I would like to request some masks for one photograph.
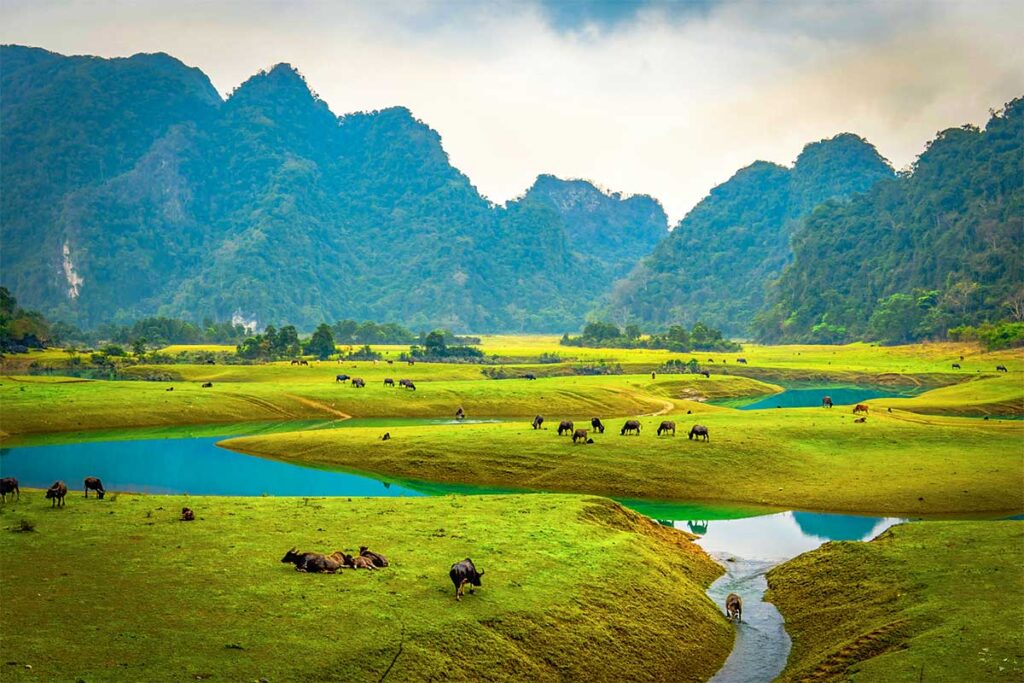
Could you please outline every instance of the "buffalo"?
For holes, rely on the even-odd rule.
[[[51,507],[57,506],[62,507],[66,504],[64,500],[68,490],[66,484],[62,481],[56,481],[46,492],[45,497],[52,500]]]
[[[865,423],[867,418],[865,417],[859,417],[855,419],[854,418],[854,423]]]
[[[744,358],[736,358],[737,362],[741,364],[747,364],[747,360]]]
[[[523,378],[529,380],[536,380],[537,378],[535,374],[529,373],[523,374]]]
[[[560,422],[558,429],[558,436],[561,436],[566,433],[571,434],[574,429],[574,425],[572,421],[564,420]]]
[[[13,498],[15,495],[20,501],[20,492],[19,483],[17,479],[13,477],[7,477],[3,478],[0,478],[0,497],[4,503],[6,500],[6,495],[11,494]]]
[[[359,550],[359,555],[370,559],[375,567],[379,567],[384,568],[389,566],[389,561],[381,554],[371,551],[365,546],[361,546]]]
[[[195,515],[194,511],[187,507],[183,507],[181,513],[180,517],[180,521],[195,521]]]
[[[826,408],[833,408],[833,402],[830,396],[824,396],[822,400],[822,406]]]
[[[213,383],[208,381],[208,382],[203,383],[200,388],[211,388],[213,387]]]
[[[742,623],[742,602],[741,597],[734,593],[731,593],[727,596],[725,604],[727,617],[730,621],[734,620]]]
[[[952,365],[952,369],[961,369],[961,365],[958,363],[953,363]]]
[[[705,441],[709,441],[709,433],[707,427],[702,425],[694,425],[691,429],[689,433],[689,439],[692,440],[696,437],[699,441],[702,436]]]
[[[351,386],[354,388],[365,388],[365,382],[362,378],[354,377],[351,380]]]
[[[103,499],[105,495],[105,490],[101,481],[99,478],[90,476],[85,478],[83,483],[84,487],[85,496],[87,499],[89,490],[95,490],[98,499]]]
[[[387,441],[391,439],[391,437],[389,432],[385,432],[381,437],[382,442],[383,441]]]
[[[587,443],[588,439],[587,430],[583,429],[576,429],[573,433],[572,438],[573,443]]]
[[[534,430],[540,429],[544,421],[543,415],[536,415],[532,423],[532,426]]]
[[[416,388],[412,380],[406,379],[399,379],[399,386],[415,391]]]
[[[639,421],[635,420],[627,420],[624,424],[620,431],[620,435],[625,435],[631,432],[635,432],[636,435],[640,435],[641,426]]]
[[[457,410],[455,414],[455,419],[458,420],[463,420],[465,417],[464,409],[460,406]]]
[[[383,380],[383,384],[386,388],[387,386],[394,387],[395,387],[395,381],[391,378],[386,378]]]
[[[481,587],[481,578],[485,573],[477,570],[471,559],[468,558],[452,565],[449,575],[455,587],[455,592],[456,600],[460,601],[463,594],[464,588],[468,583],[470,586],[470,594],[474,593],[474,587]]]
[[[675,436],[676,427],[675,422],[671,421],[662,421],[657,430],[657,436],[661,437],[662,433],[666,433],[670,432],[673,437]]]
[[[336,375],[336,383],[340,382],[344,382],[350,379],[350,376],[346,374],[340,374]]]
[[[1002,365],[997,365],[996,367],[996,371],[1001,372],[1008,372],[1008,368],[1006,366]]]
[[[344,555],[344,565],[353,569],[361,569],[374,570],[376,567],[372,558],[363,555],[358,556]]]
[[[593,417],[591,421],[592,428],[599,433],[603,434],[605,430],[605,427],[599,418]]]
[[[702,371],[698,374],[702,374],[705,378],[710,378],[710,374],[709,371],[704,370],[706,371]]]
[[[339,551],[327,556],[319,553],[299,552],[295,547],[286,552],[281,562],[294,564],[296,571],[312,573],[335,573],[346,566],[346,556]]]
[[[656,372],[652,372],[651,375],[651,379],[654,380],[656,379]]]
[[[869,407],[865,404],[857,404],[853,409],[853,413],[855,414],[863,412],[865,414],[869,412]]]
[[[172,387],[168,387],[165,391],[173,391],[174,389],[173,385]]]

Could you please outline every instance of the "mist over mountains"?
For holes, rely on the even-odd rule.
[[[995,315],[1019,282],[1020,244],[1011,239],[1020,217],[1020,106],[995,115],[1001,147],[992,147],[989,132],[965,131],[971,143],[933,145],[910,175],[897,176],[869,142],[849,133],[808,145],[792,168],[757,161],[711,192],[670,234],[662,206],[649,196],[622,197],[586,182],[541,175],[522,197],[500,207],[491,203],[450,163],[437,132],[402,107],[336,116],[310,89],[296,69],[283,64],[255,75],[223,101],[204,74],[163,53],[119,59],[66,57],[34,47],[0,47],[0,184],[0,278],[24,306],[81,326],[158,314],[195,320],[239,317],[262,324],[288,322],[309,328],[322,321],[349,318],[395,321],[415,328],[443,326],[460,331],[562,331],[578,328],[588,314],[655,327],[701,320],[743,336],[758,313],[761,333],[776,339],[813,338],[815,326],[829,324],[832,336],[863,333],[879,300],[894,293],[883,283],[863,290],[848,282],[827,285],[857,290],[858,316],[839,316],[830,302],[808,305],[793,284],[850,255],[849,246],[836,233],[865,240],[871,269],[890,267],[879,251],[905,250],[909,262],[934,239],[969,253],[994,250],[1003,257],[971,260],[938,259],[931,268],[906,268],[897,288],[946,287],[949,276],[978,294],[968,307],[973,322]],[[947,218],[936,223],[928,211],[885,209],[913,226],[914,240],[894,240],[876,219],[878,202],[919,203],[932,192],[955,194],[930,207]],[[983,169],[935,173],[934,168],[959,167],[980,155],[989,160]],[[993,226],[978,234],[964,216],[977,216]]]

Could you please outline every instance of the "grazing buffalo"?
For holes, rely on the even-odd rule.
[[[395,386],[395,381],[391,378],[385,378],[383,382],[384,386],[396,387]]]
[[[103,499],[105,495],[105,490],[100,479],[99,478],[90,476],[85,478],[83,483],[84,487],[85,497],[88,498],[88,492],[91,490],[95,491],[98,499]]]
[[[709,371],[705,371],[707,370],[700,372],[705,378],[710,378],[710,374]]]
[[[675,436],[676,426],[675,421],[662,421],[657,430],[657,436],[661,437],[660,436],[664,433],[670,432],[673,437]]]
[[[961,365],[958,363],[953,363],[952,365],[952,369],[961,369]]]
[[[652,372],[651,375],[651,379],[654,380],[656,379],[656,372]]]
[[[572,438],[573,443],[587,443],[588,439],[587,430],[583,429],[575,429],[573,433]]]
[[[536,380],[537,378],[535,374],[529,373],[523,374],[523,378],[529,380]]]
[[[866,421],[866,417],[859,417],[854,420],[854,423],[865,423]]]
[[[365,381],[361,378],[355,377],[351,379],[351,386],[354,388],[365,388]]]
[[[350,379],[350,376],[346,374],[340,374],[336,375],[336,383],[339,382],[344,382]]]
[[[187,507],[183,507],[181,513],[180,517],[180,521],[195,521],[195,515],[194,511]]]
[[[458,420],[462,420],[465,418],[465,414],[463,408],[460,406],[457,410],[455,414],[455,419]]]
[[[385,362],[389,365],[393,365],[394,361],[389,359]]]
[[[532,423],[532,426],[534,430],[540,429],[544,421],[543,415],[536,415]]]
[[[858,404],[853,408],[853,413],[855,414],[863,412],[865,414],[869,412],[869,407],[865,404]]]
[[[6,496],[9,494],[16,496],[20,501],[20,492],[19,483],[17,479],[13,477],[0,478],[0,498],[4,502],[6,502]]]
[[[730,621],[734,620],[742,623],[742,602],[741,597],[734,593],[731,593],[727,596],[725,604],[727,617]]]
[[[387,441],[391,439],[391,437],[389,432],[385,432],[381,437],[382,442],[383,441]]]
[[[747,364],[747,360],[744,358],[736,358],[737,362],[741,364]]]
[[[826,408],[833,408],[833,402],[830,396],[824,396],[822,400],[822,406]]]
[[[710,363],[714,363],[714,360],[711,358],[709,358],[708,361]]]
[[[412,380],[406,379],[399,379],[399,385],[408,389],[415,390],[415,386]]]
[[[558,436],[562,436],[564,434],[572,434],[574,429],[574,425],[572,421],[564,420],[560,422],[558,429]]]
[[[468,583],[470,586],[470,593],[474,593],[474,587],[481,587],[481,578],[485,573],[477,570],[471,559],[468,558],[452,565],[449,575],[455,587],[456,600],[460,601],[463,594],[464,588]]]
[[[56,481],[46,492],[45,497],[52,500],[51,507],[58,506],[65,506],[65,501],[64,500],[68,490],[66,484],[62,481]]]
[[[384,568],[389,566],[389,562],[383,555],[369,550],[367,546],[361,546],[359,551],[360,556],[368,558],[372,561],[373,565],[377,567]]]
[[[627,420],[624,424],[620,431],[620,435],[625,435],[632,432],[636,435],[640,435],[641,426],[638,420]]]
[[[599,433],[603,434],[605,430],[605,427],[599,418],[593,417],[591,421],[592,428]]]
[[[1008,368],[1006,366],[1002,365],[997,365],[996,367],[996,371],[1001,372],[1008,372]]]
[[[173,391],[174,389],[174,387],[169,387],[164,391]]]
[[[208,382],[203,383],[200,388],[211,388],[213,387],[213,383],[208,381]]]
[[[692,440],[696,437],[699,441],[702,436],[705,441],[709,441],[709,433],[707,427],[699,424],[692,427],[689,433],[689,439]]]
[[[290,361],[290,365],[294,366],[299,364],[299,361],[295,359],[293,359]]]

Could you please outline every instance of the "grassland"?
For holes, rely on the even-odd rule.
[[[901,412],[871,414],[866,424],[856,424],[848,408],[739,411],[697,404],[695,414],[641,418],[641,437],[618,435],[622,420],[608,421],[609,431],[586,446],[555,434],[558,418],[574,418],[576,423],[589,427],[587,415],[548,414],[550,429],[532,430],[527,422],[441,426],[398,427],[390,429],[391,441],[380,441],[380,429],[332,429],[227,439],[222,445],[243,452],[301,463],[366,471],[395,478],[541,490],[587,492],[621,498],[742,503],[806,509],[908,515],[964,513],[1013,514],[1024,511],[1024,490],[1018,485],[1024,466],[1024,424],[1019,421],[980,421],[967,418],[927,417]],[[708,443],[687,440],[685,434],[696,421],[708,427],[711,437]],[[654,436],[659,422],[671,417],[681,430],[676,438]]]
[[[664,528],[603,498],[554,495],[393,499],[198,498],[125,495],[87,501],[72,494],[65,509],[51,509],[36,490],[0,508],[1,624],[4,680],[328,680],[367,681],[390,680],[706,680],[723,662],[733,642],[732,628],[702,591],[721,571],[685,534]],[[352,551],[365,542],[389,557],[388,569],[328,575],[301,574],[278,561],[287,548]],[[482,588],[457,604],[447,574],[450,564],[469,555],[485,573]],[[176,521],[183,504],[197,511],[195,523]],[[24,519],[36,525],[33,533],[11,533]]]
[[[830,543],[772,570],[768,577],[770,589],[767,596],[782,612],[793,644],[789,662],[780,681],[946,682],[989,681],[1020,681],[1024,676],[1024,632],[1021,628],[1021,608],[1024,603],[1024,583],[1020,569],[1024,564],[1024,523],[929,522],[895,526],[871,543]]]

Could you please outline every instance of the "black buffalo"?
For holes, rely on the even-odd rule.
[[[201,385],[201,388],[211,388],[213,387],[213,383],[211,382],[206,382]]]
[[[620,435],[625,435],[631,432],[635,432],[636,435],[640,435],[641,426],[638,420],[627,420],[624,424],[620,431]]]
[[[603,434],[605,430],[605,427],[599,418],[593,417],[591,421],[592,428],[599,433]]]
[[[664,433],[666,434],[670,432],[672,436],[675,436],[676,427],[675,422],[671,421],[662,421],[657,430],[657,435],[660,436]]]
[[[699,440],[702,436],[705,441],[709,441],[709,433],[707,427],[700,425],[694,425],[691,429],[689,433],[689,439],[692,440],[696,437]]]
[[[83,484],[84,485],[85,497],[88,497],[88,492],[91,490],[95,491],[98,499],[103,499],[105,495],[105,490],[101,481],[99,478],[90,476],[85,478]]]
[[[529,380],[535,380],[537,379],[536,375],[531,373],[523,374],[523,378]]]
[[[561,436],[565,433],[572,434],[574,427],[573,421],[564,420],[560,422],[558,429],[558,436]]]
[[[536,430],[541,428],[544,421],[544,418],[540,415],[536,415],[532,423],[532,427]]]
[[[474,587],[480,587],[484,571],[477,571],[474,564],[471,559],[468,558],[460,562],[453,564],[450,570],[449,575],[455,587],[455,593],[457,601],[461,600],[465,585],[470,584],[470,593],[474,593]]]
[[[385,378],[383,382],[384,386],[388,386],[393,387],[395,386],[395,381],[391,378]]]
[[[996,371],[1003,372],[1008,372],[1008,368],[1006,366],[1002,365],[997,365],[996,367]]]
[[[707,370],[700,372],[705,378],[710,378],[710,374],[709,371],[705,371]]]
[[[361,378],[357,378],[353,377],[351,381],[351,386],[355,388],[361,388],[365,387],[365,381]]]
[[[463,420],[465,417],[464,409],[460,406],[457,410],[455,414],[455,419],[458,420]]]
[[[747,364],[747,360],[744,358],[737,358],[737,362],[741,364]]]
[[[833,408],[833,402],[830,396],[824,396],[822,400],[822,406],[828,408]]]
[[[573,443],[588,443],[593,441],[588,439],[587,430],[583,429],[575,429],[573,433],[572,438]]]
[[[961,369],[961,365],[958,363],[953,363],[952,365],[952,369]]]
[[[20,492],[19,483],[17,479],[13,477],[6,477],[4,478],[0,478],[0,497],[2,497],[3,502],[6,502],[6,496],[10,494],[20,499]]]
[[[339,382],[344,382],[350,379],[350,376],[346,374],[340,374],[336,375],[336,383]]]
[[[68,490],[66,484],[62,481],[56,481],[46,492],[45,497],[52,500],[51,507],[58,506],[64,506],[65,502],[64,499]]]

